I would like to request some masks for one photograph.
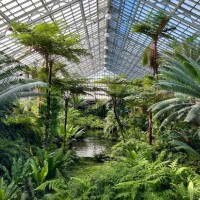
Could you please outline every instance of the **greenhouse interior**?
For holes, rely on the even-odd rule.
[[[200,0],[0,0],[0,150],[0,200],[200,200]]]

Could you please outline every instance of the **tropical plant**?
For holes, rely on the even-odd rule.
[[[74,137],[72,138],[74,138],[78,137],[77,138],[81,136],[84,132],[83,129],[79,129],[81,128],[77,126],[75,127],[72,125],[68,125],[70,124],[66,125],[66,131],[64,135],[64,143],[63,148],[65,152],[69,147],[70,142],[70,138]]]
[[[185,186],[183,182],[177,185],[175,184],[173,184],[175,193],[177,198],[181,200],[195,200],[199,199],[200,195],[200,189],[199,180],[198,182],[196,181],[190,180],[187,184],[187,186]]]
[[[37,148],[36,154],[37,155],[30,159],[29,158],[29,162],[31,167],[32,172],[31,174],[38,186],[48,180],[56,178],[56,174],[57,175],[61,176],[62,172],[62,168],[70,162],[70,156],[69,152],[68,152],[63,155],[63,149],[61,148],[56,150],[51,153],[49,153],[43,149],[41,149]]]
[[[58,78],[58,77],[53,79],[53,84],[57,89],[61,91],[61,94],[64,101],[64,147],[66,143],[67,133],[67,124],[68,110],[69,102],[72,97],[73,101],[73,106],[75,109],[75,104],[76,96],[80,95],[81,94],[86,94],[87,87],[85,86],[86,84],[86,80],[78,75],[70,75],[64,68],[60,69],[60,72],[62,76],[62,78]],[[75,77],[77,78],[74,78]]]
[[[0,182],[0,200],[14,200],[20,198],[20,190],[14,182],[11,182],[11,183],[7,185],[4,180],[3,177],[1,177]]]
[[[96,82],[99,83],[104,84],[106,85],[106,89],[102,88],[99,89],[107,93],[111,98],[114,115],[120,130],[123,141],[125,141],[125,137],[124,133],[125,133],[124,127],[120,119],[118,112],[118,108],[120,104],[120,103],[118,104],[117,105],[118,101],[122,103],[124,101],[123,99],[128,96],[131,95],[132,91],[132,83],[124,78],[124,76],[120,76],[112,78],[110,78],[106,77],[99,81]]]
[[[20,43],[26,46],[29,46],[33,50],[39,53],[45,60],[46,68],[45,68],[48,79],[48,86],[46,94],[47,98],[46,118],[45,127],[45,146],[48,147],[48,139],[51,131],[50,126],[51,92],[52,82],[52,78],[53,66],[57,58],[63,57],[72,62],[79,63],[79,56],[84,56],[89,55],[86,50],[79,46],[79,35],[75,34],[63,34],[62,30],[56,22],[50,23],[44,23],[38,24],[32,27],[28,24],[19,23],[15,22],[11,24],[13,31],[12,36]]]
[[[193,59],[194,60],[199,64],[200,64],[200,56],[199,58],[200,50],[200,44],[197,38],[198,36],[198,34],[195,34],[190,37],[187,38],[182,41],[173,40],[171,44],[169,44],[170,48],[172,48],[175,53],[179,53]]]
[[[154,118],[160,118],[161,116],[168,115],[166,118],[163,118],[161,126],[162,127],[177,119],[184,117],[184,121],[187,122],[198,125],[200,124],[199,114],[200,106],[199,102],[200,94],[200,81],[199,77],[200,73],[200,65],[193,59],[177,53],[173,54],[169,53],[165,58],[167,63],[163,67],[160,74],[161,80],[159,80],[158,85],[164,89],[172,91],[176,93],[176,97],[156,103],[149,108],[149,110],[156,111]]]
[[[152,70],[153,68],[153,75],[157,77],[158,73],[158,65],[159,67],[158,60],[158,56],[159,58],[157,46],[159,39],[162,37],[171,39],[172,37],[167,34],[170,30],[171,31],[175,29],[175,27],[169,28],[165,28],[170,18],[162,12],[160,10],[159,12],[150,14],[149,17],[144,20],[144,22],[134,24],[132,27],[132,31],[138,33],[144,34],[151,38],[151,42],[150,42],[149,46],[144,49],[142,57],[142,65],[145,66],[149,66]]]
[[[152,145],[155,137],[153,134],[152,112],[148,111],[148,107],[154,103],[157,102],[162,99],[166,98],[167,95],[165,95],[154,86],[155,80],[155,78],[151,76],[146,76],[145,75],[144,80],[140,79],[133,80],[133,84],[132,95],[126,98],[127,106],[132,108],[131,109],[131,113],[130,113],[133,118],[133,122],[134,122],[133,126],[142,130],[140,131],[147,131],[147,136],[149,144]],[[136,126],[139,125],[138,127]]]
[[[174,146],[176,150],[181,151],[179,150],[184,151],[190,155],[189,159],[191,159],[200,160],[200,150],[199,146],[200,142],[199,131],[200,131],[199,129],[196,131],[186,129],[184,130],[180,130],[179,132],[171,131],[173,133],[170,133],[168,138],[170,142],[169,143],[173,146]]]
[[[29,156],[29,151],[26,145],[25,144],[24,140],[20,139],[16,140],[13,141],[8,135],[8,138],[0,138],[0,155],[1,165],[6,167],[9,171],[11,167],[14,159],[18,157],[24,157],[22,158],[27,159]]]
[[[0,92],[0,100],[1,104],[3,104],[11,102],[18,98],[23,97],[30,96],[34,96],[41,95],[38,93],[33,90],[39,87],[46,87],[46,84],[42,82],[26,78],[22,76],[23,74],[23,70],[24,70],[26,66],[16,62],[12,60],[4,55],[0,55],[0,64],[1,62],[0,69],[0,85],[1,83]]]
[[[28,162],[24,163],[23,159],[21,156],[20,158],[16,160],[16,158],[14,158],[11,166],[11,169],[8,169],[4,166],[0,166],[4,173],[4,177],[10,182],[14,181],[18,185],[23,183],[25,179],[29,176],[29,164]]]

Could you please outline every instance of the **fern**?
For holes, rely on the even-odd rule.
[[[35,190],[45,191],[48,186],[49,191],[50,190],[53,190],[57,192],[60,192],[58,191],[62,190],[63,186],[65,183],[64,179],[58,178],[60,179],[55,179],[47,181],[38,186]]]
[[[19,198],[20,193],[20,189],[16,186],[14,182],[11,182],[8,186],[5,182],[3,178],[1,178],[0,181],[0,200],[15,200]]]

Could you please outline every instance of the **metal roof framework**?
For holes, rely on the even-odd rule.
[[[10,56],[20,60],[22,63],[30,65],[41,65],[42,57],[38,54],[33,52],[32,54],[26,55],[27,48],[19,44],[7,35],[10,21],[18,21],[28,23],[32,25],[44,22],[49,22],[53,20],[57,21],[62,26],[67,23],[67,28],[63,31],[81,35],[81,46],[91,51],[92,57],[81,58],[81,62],[77,65],[69,62],[65,59],[61,59],[65,64],[70,73],[78,73],[83,76],[88,77],[102,77],[102,73],[106,75],[104,68],[115,74],[124,74],[131,78],[141,77],[147,73],[151,73],[149,69],[145,67],[141,67],[141,55],[145,47],[149,44],[150,40],[147,36],[131,32],[132,24],[142,22],[151,12],[154,13],[160,10],[170,16],[169,27],[176,26],[176,30],[170,33],[173,37],[180,41],[189,36],[200,33],[200,0],[0,0],[0,50]],[[161,38],[159,41],[159,51],[167,49],[169,40]],[[108,19],[109,13],[111,14],[111,19]]]

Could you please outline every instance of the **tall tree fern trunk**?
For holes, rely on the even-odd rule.
[[[68,110],[69,98],[65,98],[64,101],[65,99],[65,109],[64,124],[64,139],[63,152],[65,152],[66,148],[66,141],[67,143],[66,138],[67,134],[67,130],[66,127],[67,129],[67,124]]]
[[[47,54],[46,59],[46,65],[48,72],[48,80],[47,97],[46,96],[47,100],[46,115],[45,132],[45,146],[47,149],[48,145],[50,132],[50,128],[51,114],[51,93],[52,77],[52,73],[53,61],[51,60],[49,60],[49,56]]]
[[[150,55],[150,66],[153,70],[153,74],[157,79],[158,77],[158,65],[157,58],[158,60],[157,56],[158,57],[157,47],[157,43],[158,39],[152,39],[152,41],[150,47],[151,50]]]
[[[152,112],[150,111],[148,115],[148,124],[147,133],[148,141],[149,145],[152,145],[153,140],[152,131],[153,126],[152,119]]]
[[[124,131],[125,133],[124,128],[121,122],[117,112],[117,105],[116,98],[114,97],[112,97],[113,109],[113,113],[114,111],[115,118],[118,124],[122,137],[124,142],[125,142],[125,138],[124,133]]]
[[[75,95],[73,94],[71,94],[73,103],[73,108],[76,109],[76,102]]]

